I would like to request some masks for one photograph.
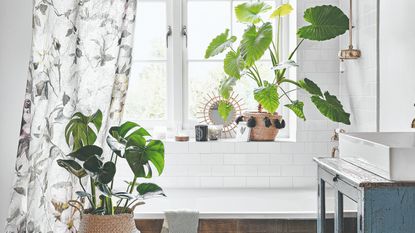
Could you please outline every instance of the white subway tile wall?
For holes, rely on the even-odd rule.
[[[323,117],[309,100],[308,95],[300,91],[297,96],[305,102],[305,109],[306,123],[298,119],[296,142],[242,142],[228,141],[206,142],[175,142],[169,141],[165,143],[166,156],[165,171],[161,177],[156,177],[151,180],[166,188],[310,188],[316,186],[316,168],[312,160],[313,157],[329,156],[333,144],[330,140],[334,130],[339,127],[338,123],[333,123]],[[321,88],[335,94],[339,94],[339,61],[337,57],[337,52],[339,48],[339,40],[335,39],[327,42],[314,42],[306,41],[298,52],[298,62],[300,66],[297,71],[298,79],[309,78],[317,82]],[[312,6],[326,4],[338,5],[338,0],[297,0],[299,26],[304,24],[302,17],[305,9]]]

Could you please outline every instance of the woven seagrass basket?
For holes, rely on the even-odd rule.
[[[98,215],[90,214],[88,210],[84,210],[82,204],[76,201],[72,200],[68,203],[77,209],[81,214],[81,220],[79,229],[78,233],[141,233],[136,227],[134,219],[134,210],[136,206],[143,204],[142,202],[135,205],[130,209],[128,209],[128,213],[117,214],[113,215]]]
[[[250,137],[250,141],[274,141],[279,131],[280,130],[276,128],[274,124],[274,120],[280,117],[279,116],[279,115],[275,113],[274,115],[268,113],[262,112],[246,112],[242,115],[244,116],[244,121],[247,121],[249,118],[254,117],[256,121],[256,126],[251,129]],[[271,120],[272,124],[270,127],[266,127],[264,121],[265,116],[266,117],[267,117]]]

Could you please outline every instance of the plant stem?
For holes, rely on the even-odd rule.
[[[279,96],[279,100],[280,99],[285,96],[289,97],[287,95],[287,94],[294,91],[299,90],[297,89],[291,89],[293,90],[286,91],[283,95]]]
[[[97,208],[96,207],[96,187],[93,179],[91,177],[90,179],[91,195],[92,197],[93,209]]]
[[[253,70],[254,70],[259,80],[260,84],[260,86],[263,86],[263,83],[261,78],[257,67],[255,63],[253,66]]]
[[[85,188],[82,183],[81,178],[78,179],[81,187],[84,192],[87,193],[86,189]],[[95,209],[95,206],[94,206],[92,201],[90,197],[88,195],[87,198],[90,203],[92,208]]]
[[[279,49],[280,51],[280,39],[281,35],[280,34],[282,25],[281,27],[281,17],[280,15],[278,19],[277,34],[277,47],[276,52],[278,64],[281,59],[280,58]]]
[[[128,191],[131,195],[134,189],[135,185],[135,184],[137,180],[138,177],[136,176],[134,176],[130,189],[130,190]],[[128,202],[128,199],[127,199],[125,204],[124,206],[124,210],[127,208],[129,200]]]
[[[284,93],[284,95],[288,98],[291,103],[293,103],[293,100],[289,97],[287,92],[280,86],[278,86]]]

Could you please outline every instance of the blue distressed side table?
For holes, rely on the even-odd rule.
[[[385,179],[339,158],[315,158],[314,160],[318,165],[318,210],[317,233],[325,233],[326,228],[325,189],[326,183],[334,188],[335,198],[334,233],[343,233],[343,199],[344,195],[348,197],[357,203],[357,233],[415,233],[415,182],[396,182]]]

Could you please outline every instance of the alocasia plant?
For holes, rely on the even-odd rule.
[[[219,87],[220,94],[223,98],[219,111],[222,118],[226,119],[230,111],[224,107],[237,81],[243,78],[249,78],[258,86],[254,91],[254,97],[259,105],[259,112],[263,108],[270,113],[274,113],[280,105],[280,98],[288,98],[289,103],[284,106],[294,112],[296,116],[304,120],[306,119],[303,109],[305,104],[301,101],[290,98],[289,93],[296,89],[302,89],[309,93],[312,102],[323,115],[333,121],[350,125],[350,114],[345,111],[341,103],[336,96],[332,95],[327,91],[323,93],[316,83],[307,78],[302,80],[293,80],[287,77],[287,70],[298,65],[292,59],[304,40],[322,41],[331,39],[343,34],[348,30],[349,24],[348,17],[337,7],[329,5],[318,6],[307,9],[304,14],[304,19],[309,24],[299,29],[297,34],[300,39],[295,49],[285,58],[281,51],[282,29],[282,18],[292,13],[293,9],[290,4],[284,4],[274,9],[269,5],[262,1],[243,3],[235,7],[236,18],[241,23],[246,25],[246,29],[240,38],[239,46],[234,44],[239,40],[236,36],[230,34],[228,29],[213,39],[205,52],[206,60],[223,52],[227,53],[224,59],[224,71],[227,76],[222,81]],[[268,51],[273,66],[269,72],[273,72],[273,80],[264,80],[256,64]],[[285,82],[295,86],[294,90],[286,90]],[[276,19],[277,26],[275,39],[273,33],[273,23]]]

